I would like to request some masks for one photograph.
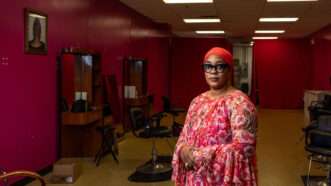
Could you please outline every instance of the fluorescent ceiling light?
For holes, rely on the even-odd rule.
[[[217,18],[205,18],[201,19],[184,19],[184,22],[187,23],[217,23],[221,22],[221,20]]]
[[[196,31],[197,34],[222,34],[226,33],[222,30],[199,30],[201,31]]]
[[[163,3],[172,4],[179,4],[194,3],[213,3],[213,0],[162,0],[165,2]]]
[[[254,40],[265,39],[278,39],[278,37],[271,36],[273,37],[253,37]]]
[[[255,33],[262,34],[270,34],[281,33],[285,33],[285,31],[283,30],[255,30]]]
[[[299,18],[297,17],[278,17],[280,18],[273,17],[275,18],[269,17],[271,18],[261,18],[260,17],[259,22],[293,22],[298,21]]]
[[[308,2],[317,1],[319,0],[267,0],[267,2]]]

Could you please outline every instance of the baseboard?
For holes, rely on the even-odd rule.
[[[21,180],[14,182],[16,183],[10,184],[13,186],[24,186],[34,181],[36,179],[30,178],[22,178],[24,179],[19,179]],[[53,168],[53,165],[54,164],[50,165],[36,172],[40,175],[43,176],[51,172]]]

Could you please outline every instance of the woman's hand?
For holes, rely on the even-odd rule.
[[[181,150],[180,157],[181,155],[181,160],[183,161],[186,169],[192,169],[194,165],[194,161],[193,152],[194,148],[193,147],[188,145],[184,145]]]

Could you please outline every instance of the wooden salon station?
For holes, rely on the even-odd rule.
[[[97,152],[101,143],[101,137],[95,127],[103,125],[104,121],[102,112],[103,104],[103,95],[100,56],[96,53],[78,50],[76,51],[65,51],[61,54],[60,61],[60,76],[61,78],[59,88],[60,86],[60,106],[61,110],[60,129],[59,133],[60,139],[60,157],[93,157]]]
[[[102,142],[99,128],[111,125],[117,129],[120,128],[125,132],[129,131],[131,127],[129,116],[129,110],[133,107],[143,107],[148,115],[151,108],[152,97],[147,95],[147,61],[143,59],[127,58],[123,59],[123,82],[122,86],[124,95],[120,98],[115,76],[110,74],[106,76],[101,74],[101,58],[98,53],[79,50],[72,51],[63,51],[59,60],[59,68],[60,78],[59,82],[60,106],[61,109],[59,133],[60,140],[59,145],[60,157],[92,157],[96,155]],[[134,95],[126,95],[125,87],[134,87]],[[105,116],[105,103],[109,103],[111,115]]]

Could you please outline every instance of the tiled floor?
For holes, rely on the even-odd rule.
[[[299,139],[303,136],[301,130],[303,126],[303,111],[299,110],[267,110],[263,109],[259,111],[259,120],[258,143],[257,152],[258,158],[259,186],[302,186],[301,175],[306,174],[308,162],[306,156],[303,145],[304,141]],[[139,139],[128,134],[125,140],[120,143],[120,154],[119,159],[120,163],[116,165],[111,156],[106,157],[101,163],[100,167],[95,167],[91,159],[84,159],[76,160],[81,162],[83,167],[83,171],[82,175],[73,186],[129,186],[133,185],[152,186],[164,186],[173,185],[171,181],[155,183],[132,183],[127,180],[128,176],[132,173],[135,167],[149,159],[152,142],[151,140]],[[165,140],[157,140],[158,149],[161,154],[171,154],[171,150]],[[315,173],[322,171],[316,169],[317,165],[313,167]],[[172,139],[171,142],[174,144],[176,140]],[[178,119],[183,121],[183,118]],[[36,185],[35,183],[30,185]]]

